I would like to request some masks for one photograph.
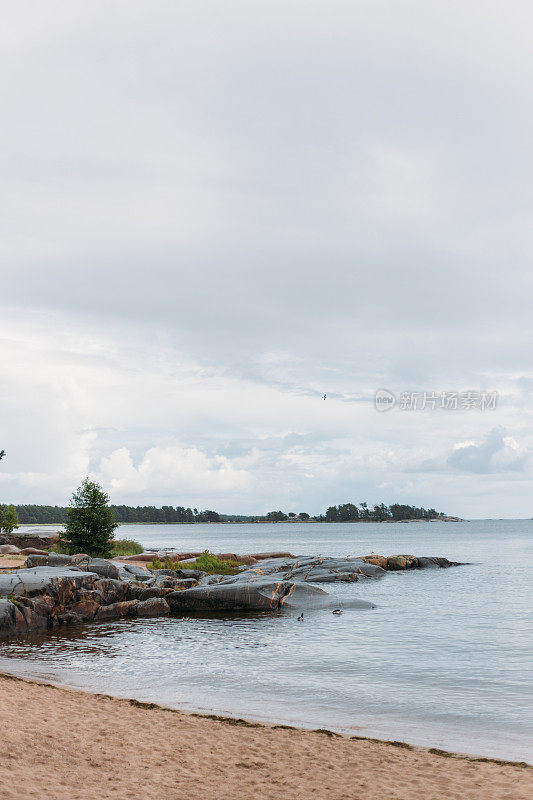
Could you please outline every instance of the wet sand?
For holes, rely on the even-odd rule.
[[[141,798],[145,800],[175,799],[280,800],[345,800],[351,798],[362,800],[440,800],[448,797],[464,800],[524,800],[533,796],[533,769],[498,762],[437,754],[429,751],[364,739],[350,739],[318,732],[271,727],[186,714],[128,700],[116,699],[0,675],[0,794],[4,800],[24,800],[48,798],[68,800]]]

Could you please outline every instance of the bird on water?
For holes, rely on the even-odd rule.
[[[302,611],[300,616],[297,619],[297,621],[303,621],[304,617],[304,615],[303,611]]]
[[[336,609],[331,612],[336,615],[341,615],[343,613],[341,609]]]

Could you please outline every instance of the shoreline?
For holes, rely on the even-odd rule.
[[[359,735],[344,733],[326,728],[313,728],[309,726],[248,718],[202,711],[191,711],[181,708],[176,708],[149,701],[143,701],[133,697],[125,697],[73,686],[65,683],[25,676],[0,670],[0,680],[11,680],[53,688],[58,690],[120,701],[135,707],[151,710],[165,711],[187,717],[211,720],[234,726],[280,730],[288,730],[320,734],[349,741],[362,741],[436,755],[442,758],[451,758],[476,763],[490,763],[522,769],[533,770],[533,763],[467,753],[423,745],[414,744],[399,740],[378,738],[367,735]]]
[[[443,800],[452,797],[525,800],[533,789],[533,773],[530,765],[412,746],[402,742],[386,742],[365,737],[347,737],[325,730],[308,730],[281,725],[267,725],[237,718],[184,712],[155,704],[80,690],[0,672],[0,697],[4,722],[0,739],[4,759],[0,765],[0,782],[5,800],[25,800],[30,797],[54,796],[54,800],[80,800],[89,796],[115,798],[143,796],[147,800],[160,797],[217,798],[240,800],[253,794],[255,798],[306,798],[313,794],[315,800],[339,800],[351,797],[367,800],[383,798]]]

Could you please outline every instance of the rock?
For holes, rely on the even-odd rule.
[[[93,590],[82,590],[77,592],[77,600],[69,606],[69,610],[79,616],[82,620],[87,621],[92,620],[103,603],[103,599],[100,592]]]
[[[44,555],[31,555],[26,560],[26,567],[30,568],[35,567],[56,566],[74,565],[73,557],[71,556],[51,552]]]
[[[8,544],[0,545],[0,554],[5,555],[18,555],[22,553],[21,549],[14,545]]]
[[[8,573],[0,574],[0,597],[17,596],[23,594],[28,595],[38,593],[42,594],[52,591],[62,590],[68,588],[72,590],[92,585],[98,576],[93,573],[87,573],[73,570],[66,567],[40,567],[32,569],[22,569]]]
[[[101,595],[104,604],[113,604],[125,600],[128,592],[128,585],[126,582],[114,579],[103,578],[98,580],[94,584],[94,589]]]
[[[456,566],[460,565],[459,562],[450,562],[448,559],[440,557],[420,557],[417,559],[419,568],[423,569],[430,568],[446,568],[452,566]]]
[[[22,555],[40,555],[47,556],[48,552],[46,551],[31,547],[26,547],[28,548],[25,548],[20,551]]]
[[[291,605],[290,595],[296,592],[298,596],[298,607],[319,607],[331,603],[331,597],[317,587],[281,581],[275,582],[268,579],[259,579],[255,581],[228,583],[220,583],[209,586],[199,586],[187,590],[169,593],[165,598],[172,611],[190,610],[195,611],[252,611],[275,610]]]
[[[257,560],[275,559],[279,558],[290,559],[294,559],[296,558],[292,553],[284,551],[278,552],[275,551],[271,552],[254,553],[250,555]]]
[[[161,616],[170,613],[170,607],[164,598],[156,598],[154,597],[149,599],[139,602],[135,608],[137,616],[142,617],[148,617]]]
[[[151,569],[151,574],[157,577],[161,576],[177,578],[180,573],[174,570],[170,569]]]
[[[88,561],[87,566],[82,566],[80,563],[80,568],[95,573],[104,578],[108,578],[118,580],[120,575],[118,567],[110,561],[103,559],[92,558]]]
[[[125,571],[129,573],[133,576],[140,581],[148,581],[152,579],[152,574],[145,569],[136,565],[132,564],[126,564],[124,567]]]
[[[137,606],[140,602],[137,600],[131,600],[109,604],[111,605],[100,606],[95,616],[95,620],[101,620],[112,619],[135,615]]]
[[[373,554],[365,556],[361,559],[366,563],[382,567],[380,568],[386,569],[387,557]]]
[[[114,561],[119,561],[125,563],[136,562],[147,563],[152,561],[156,558],[156,554],[141,553],[137,555],[117,557]]]
[[[143,601],[153,598],[158,598],[166,596],[171,590],[165,589],[158,587],[137,587],[137,590],[135,594],[136,598]]]
[[[0,599],[0,637],[3,637],[24,631],[28,628],[26,622],[23,616],[17,608],[17,606],[9,600],[5,599]]]
[[[60,530],[32,529],[24,531],[20,529],[10,534],[0,534],[0,544],[9,544],[14,545],[22,549],[29,547],[38,549],[42,549],[55,545],[59,539]]]
[[[411,555],[394,555],[396,556],[391,556],[386,559],[386,569],[389,570],[394,571],[417,568],[419,566],[418,559]]]

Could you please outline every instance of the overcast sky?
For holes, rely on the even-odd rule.
[[[533,516],[532,340],[533,168],[531,154],[533,111],[533,6],[525,1],[433,0],[301,0],[26,2],[3,2],[0,32],[1,157],[0,426],[0,502],[65,503],[86,473],[102,481],[115,503],[183,505],[244,514],[278,509],[316,513],[337,502],[410,502],[468,517]],[[465,392],[498,391],[497,408],[404,410],[399,404],[402,391]],[[394,392],[399,402],[390,412],[376,412],[373,393],[379,388]]]

